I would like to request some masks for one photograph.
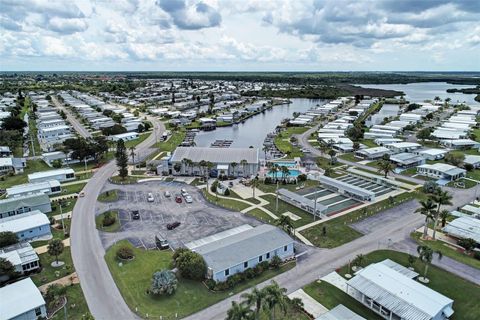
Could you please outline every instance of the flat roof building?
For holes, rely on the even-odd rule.
[[[466,239],[470,238],[476,241],[477,244],[480,244],[480,219],[474,218],[475,217],[463,216],[465,217],[460,217],[452,221],[446,226],[442,229],[444,232],[456,238],[462,239]]]
[[[391,152],[388,148],[381,146],[380,147],[366,148],[367,149],[358,150],[356,153],[357,156],[365,159],[372,160],[381,158],[386,154],[390,154]]]
[[[314,319],[317,320],[366,320],[366,319],[360,316],[346,307],[344,305],[340,304],[323,314],[316,318]]]
[[[452,181],[465,176],[466,174],[466,170],[458,167],[447,164],[441,163],[436,163],[432,164],[424,164],[417,167],[417,173],[429,177],[441,179],[448,181]]]
[[[52,180],[56,180],[60,182],[75,180],[75,173],[73,169],[67,168],[62,168],[64,169],[60,169],[38,172],[36,172],[28,175],[28,179],[30,183],[36,182],[40,182]]]
[[[47,319],[47,313],[46,304],[39,290],[30,278],[27,278],[8,285],[4,287],[0,288],[0,307],[2,319],[11,320],[35,320],[39,318]]]
[[[328,207],[321,204],[317,202],[315,207],[315,200],[310,199],[291,191],[282,188],[278,190],[279,198],[284,201],[307,212],[313,214],[316,210],[316,216],[323,216],[328,208]]]
[[[14,186],[6,189],[7,196],[10,198],[12,197],[16,197],[41,193],[44,193],[48,195],[52,195],[56,194],[61,193],[61,186],[59,181],[55,180],[49,180],[47,181],[39,182],[23,184]]]

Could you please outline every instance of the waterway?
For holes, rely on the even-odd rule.
[[[213,131],[200,132],[196,135],[195,140],[196,146],[203,147],[209,147],[211,143],[217,140],[233,140],[231,147],[234,148],[248,147],[252,146],[261,149],[265,138],[268,133],[274,132],[276,126],[280,124],[283,119],[288,118],[292,118],[293,112],[304,112],[318,105],[322,105],[328,102],[328,100],[310,99],[289,99],[293,102],[291,104],[279,105],[274,106],[264,112],[254,116],[237,125],[226,127],[220,127]]]
[[[402,91],[405,93],[405,99],[411,102],[422,102],[426,100],[432,100],[437,96],[443,100],[449,97],[453,103],[459,103],[463,102],[467,104],[480,104],[474,100],[476,94],[450,93],[446,92],[447,89],[455,88],[459,89],[475,87],[472,85],[461,85],[451,84],[444,82],[419,82],[421,83],[397,84],[366,84],[358,85],[367,88],[371,88]]]

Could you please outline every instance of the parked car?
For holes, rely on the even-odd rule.
[[[171,194],[168,190],[164,192],[164,196],[168,198],[171,197]]]
[[[229,186],[230,188],[234,186],[233,182],[229,182]]]
[[[132,210],[132,219],[134,220],[138,220],[140,219],[140,215],[138,210],[134,210],[133,212]]]
[[[169,244],[167,239],[160,234],[157,234],[155,237],[155,242],[158,249],[163,250],[167,249],[169,248]]]
[[[77,195],[80,197],[84,197],[85,196],[85,192],[83,191],[82,191]]]
[[[154,202],[154,197],[152,193],[148,193],[147,197],[147,201],[150,202]]]
[[[177,195],[175,198],[175,201],[178,203],[182,203],[182,199],[181,196]]]
[[[181,223],[177,221],[175,221],[175,222],[167,224],[167,228],[168,230],[172,230],[178,227],[178,225],[179,227]]]
[[[191,196],[187,194],[185,197],[185,202],[188,203],[192,203],[193,201],[192,197]]]
[[[182,196],[188,195],[188,194],[186,190],[187,189],[182,188],[181,191]]]

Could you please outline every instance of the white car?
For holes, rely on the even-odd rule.
[[[181,192],[181,194],[184,198],[187,194],[188,196],[188,192],[184,189],[182,187]]]
[[[148,193],[147,197],[147,201],[150,202],[154,202],[154,198],[152,193]]]
[[[185,202],[188,203],[192,203],[193,201],[192,197],[191,196],[187,194],[184,198],[185,198]]]
[[[164,196],[168,198],[171,197],[171,194],[168,190],[164,192]]]

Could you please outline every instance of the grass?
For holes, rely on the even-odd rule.
[[[448,183],[447,186],[462,189],[469,189],[474,187],[478,184],[477,183],[471,180],[465,179],[462,178]],[[460,187],[457,186],[457,182],[461,182],[464,184],[464,188]]]
[[[216,196],[209,193],[204,189],[203,194],[208,201],[222,207],[237,211],[241,211],[249,207],[250,207],[250,205],[233,199],[224,199],[219,197],[217,198]]]
[[[467,177],[471,179],[473,179],[479,181],[480,181],[480,169],[477,169],[467,172]]]
[[[280,189],[281,188],[286,189],[293,192],[296,191],[296,188],[303,184],[305,185],[305,188],[313,187],[318,185],[318,182],[313,180],[306,180],[308,181],[297,183],[299,184],[286,184],[284,185],[280,183],[278,188]],[[266,184],[262,182],[259,182],[258,186],[256,187],[265,193],[275,193],[277,188],[277,185],[273,183],[271,184]],[[279,174],[278,178],[282,177]]]
[[[120,220],[118,215],[118,211],[112,210],[113,211],[108,211],[100,214],[95,217],[96,228],[102,231],[107,232],[115,232],[119,230],[121,226],[120,224]],[[105,215],[108,212],[115,216],[115,221],[112,225],[108,226],[103,226],[103,219]]]
[[[362,236],[362,234],[349,226],[351,223],[360,221],[366,218],[398,205],[403,202],[411,200],[415,197],[415,193],[405,192],[395,197],[393,202],[387,199],[381,201],[363,208],[356,210],[342,216],[337,217],[320,224],[314,226],[300,232],[304,236],[317,247],[326,248],[334,248],[354,240]],[[323,235],[323,228],[326,228],[326,236]]]
[[[111,190],[102,193],[98,196],[97,200],[103,202],[114,202],[118,200],[118,190]]]
[[[262,210],[257,208],[254,208],[254,209],[247,211],[246,214],[253,217],[262,222],[270,224],[275,224],[275,222],[276,220]]]
[[[248,198],[244,200],[251,202],[253,204],[260,204],[261,202],[261,201],[255,198],[251,197],[252,198]]]
[[[57,268],[52,267],[51,263],[55,261],[55,256],[52,256],[47,253],[40,254],[39,256],[42,269],[40,273],[32,275],[31,277],[34,283],[38,286],[45,284],[63,277],[69,275],[74,272],[72,259],[70,252],[70,247],[65,247],[62,254],[58,256],[58,260],[66,263],[62,266]]]
[[[83,183],[79,183],[68,185],[63,185],[61,186],[62,190],[62,195],[73,194],[78,193],[84,188],[87,183],[85,182]],[[56,196],[55,194],[54,196]]]
[[[80,284],[76,284],[66,287],[68,288],[66,293],[67,301],[67,319],[86,319],[88,314],[90,314]],[[64,320],[64,313],[63,309],[57,312],[51,320]]]
[[[139,135],[138,139],[127,141],[125,142],[125,146],[127,149],[131,147],[135,147],[148,138],[152,133],[151,131],[149,132],[143,133]],[[128,152],[129,154],[129,151]]]
[[[352,297],[336,287],[324,281],[320,282],[315,281],[302,288],[309,295],[328,309],[332,309],[338,305],[342,304],[349,309],[359,315],[367,319],[383,319],[372,311],[370,310]]]
[[[449,246],[445,243],[441,241],[437,240],[437,241],[421,239],[421,233],[412,233],[411,236],[419,245],[427,245],[433,249],[439,251],[441,251],[444,256],[447,256],[464,264],[469,265],[475,268],[480,269],[480,261],[470,256],[465,254],[459,250],[453,248]]]
[[[8,175],[0,178],[1,189],[8,188],[16,185],[28,183],[28,174],[50,170],[54,170],[51,168],[41,160],[27,160],[27,167],[25,168],[23,173],[15,175],[9,176]]]
[[[278,204],[278,214],[274,212],[276,212],[276,197],[272,195],[265,195],[261,197],[270,203],[262,207],[269,210],[273,213],[279,216],[288,211],[302,218],[294,222],[292,219],[292,223],[295,228],[305,225],[314,221],[312,215],[284,201],[279,199]]]
[[[138,314],[144,317],[148,314],[150,318],[174,319],[176,314],[181,318],[203,309],[236,293],[262,282],[294,267],[294,263],[285,265],[277,271],[271,270],[265,272],[260,276],[248,282],[240,284],[231,290],[222,292],[212,292],[201,282],[179,278],[178,286],[176,292],[171,296],[154,297],[145,292],[149,288],[152,274],[156,271],[170,268],[172,253],[171,251],[159,251],[155,250],[147,251],[133,247],[128,241],[123,240],[114,245],[106,251],[105,259],[115,281],[126,302],[132,310],[138,309]],[[120,266],[116,257],[116,250],[121,246],[130,246],[133,250],[135,255],[135,259],[129,262],[125,262]]]
[[[340,158],[347,161],[354,162],[362,161],[363,159],[356,157],[355,156],[353,153],[347,153],[339,156],[339,158]]]
[[[450,319],[455,320],[461,319],[464,320],[473,320],[480,319],[480,308],[478,308],[478,301],[480,301],[480,287],[466,280],[435,266],[430,265],[427,276],[431,281],[426,286],[454,300],[453,308],[455,312]],[[395,251],[385,250],[378,250],[365,255],[367,264],[379,262],[388,258],[404,266],[408,266],[408,254]],[[424,269],[424,264],[418,259],[413,265],[416,272],[422,274]],[[348,266],[345,266],[340,269],[340,274],[343,275],[348,272]]]
[[[124,178],[122,178],[119,176],[114,176],[109,179],[110,181],[111,182],[115,184],[136,184],[139,179],[136,177],[128,176]]]
[[[153,146],[157,148],[161,151],[167,152],[171,152],[175,150],[178,145],[184,140],[186,133],[185,129],[181,129],[177,131],[173,131],[173,133],[167,141],[159,142]]]
[[[367,139],[363,139],[358,143],[365,145],[370,148],[376,147],[378,146],[373,140]]]
[[[64,213],[71,211],[72,211],[76,203],[77,199],[67,199],[69,200],[65,200],[62,206],[62,212]],[[58,204],[58,202],[54,201],[56,202],[52,202],[52,212],[47,215],[49,216],[53,216],[58,215],[61,213],[60,211],[60,207]]]

